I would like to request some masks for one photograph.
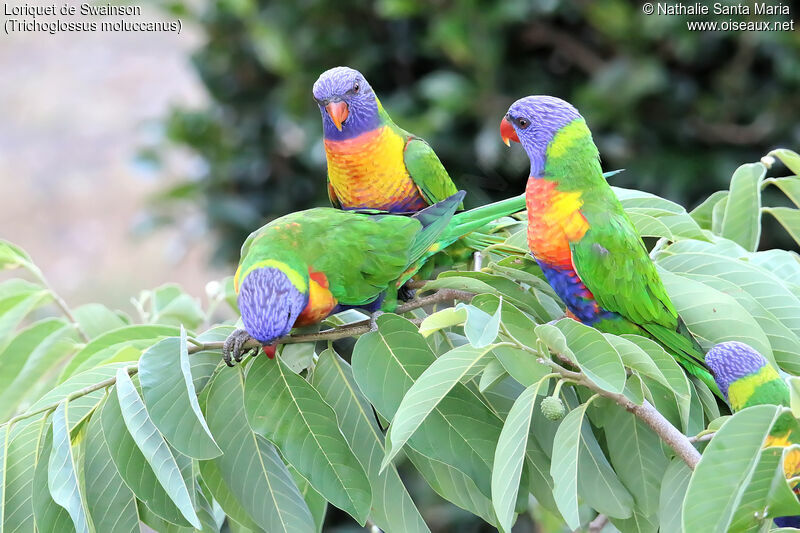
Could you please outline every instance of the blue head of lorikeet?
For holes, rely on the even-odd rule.
[[[254,269],[245,277],[239,290],[238,303],[245,328],[250,335],[261,343],[266,345],[289,333],[300,314],[308,304],[309,296],[297,288],[281,269],[272,267]]]
[[[373,130],[380,125],[379,109],[376,97],[370,85],[361,73],[351,68],[340,66],[328,70],[320,75],[313,87],[313,96],[321,111],[325,138],[331,140],[343,140],[353,138],[365,132]]]
[[[565,101],[555,97],[544,95],[535,95],[522,98],[513,103],[501,121],[500,131],[503,141],[509,146],[511,141],[519,142],[525,150],[531,162],[531,176],[540,176],[544,168],[547,148],[559,130],[581,116],[572,105]]]
[[[788,388],[777,372],[758,351],[746,344],[734,341],[727,341],[716,345],[706,354],[705,361],[711,371],[720,390],[731,405],[732,409],[736,411],[752,405],[765,404],[788,405],[789,395]]]

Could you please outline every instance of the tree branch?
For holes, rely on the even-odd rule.
[[[276,340],[275,344],[287,344],[340,339],[365,334],[372,330],[369,319],[346,326],[332,328],[318,333],[294,335],[287,335]],[[397,307],[395,313],[400,314],[429,305],[454,300],[470,300],[474,297],[473,293],[451,289],[443,289],[429,296],[413,300]],[[74,392],[67,396],[66,400],[71,400],[101,389],[109,387],[116,383],[116,378],[112,377]],[[212,350],[222,350],[224,342],[214,342],[204,343],[191,339],[188,348],[189,354]],[[56,408],[60,402],[55,402],[34,411],[23,413],[12,418],[0,426],[8,425],[9,429],[18,421],[32,417]],[[261,349],[262,344],[253,338],[243,344],[243,350]],[[138,366],[134,364],[126,368],[130,376],[138,373]],[[423,319],[411,319],[412,324],[419,325]]]
[[[603,397],[610,399],[636,416],[651,428],[666,444],[670,446],[683,461],[688,465],[690,469],[694,470],[701,457],[700,453],[694,447],[689,438],[682,433],[645,399],[642,405],[637,405],[622,394],[613,393],[605,390],[586,378],[584,374],[567,370],[557,363],[549,359],[539,358],[539,362],[549,366],[564,377],[593,391]],[[528,348],[528,352],[537,353]]]

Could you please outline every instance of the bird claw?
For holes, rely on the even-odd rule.
[[[398,299],[404,302],[410,301],[414,299],[416,295],[416,291],[413,289],[408,287],[407,284],[405,284],[399,288],[397,294]]]
[[[234,366],[233,361],[240,363],[245,355],[254,350],[252,349],[242,350],[243,345],[253,338],[243,329],[237,329],[228,336],[223,345],[223,358],[227,366],[232,367]]]

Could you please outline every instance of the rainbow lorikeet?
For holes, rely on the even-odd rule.
[[[572,105],[558,98],[547,96],[529,96],[516,101],[501,122],[501,135],[506,145],[511,140],[521,143],[530,159],[530,173],[526,188],[528,215],[528,245],[549,283],[566,305],[571,317],[603,331],[617,334],[634,333],[651,337],[664,346],[688,372],[696,376],[718,394],[714,380],[704,365],[704,353],[676,312],[640,236],[603,176],[597,149],[584,119]]]
[[[411,216],[367,213],[326,208],[315,208],[280,217],[251,234],[243,244],[240,263],[233,281],[245,329],[233,332],[226,341],[223,352],[229,365],[231,355],[239,362],[243,343],[251,337],[267,346],[286,334],[294,327],[318,323],[328,316],[349,308],[359,308],[369,311],[393,311],[397,305],[397,291],[432,255],[476,228],[496,219],[521,210],[524,205],[524,196],[520,196],[455,214],[465,194],[460,192]]]
[[[379,209],[395,213],[417,211],[451,196],[458,191],[433,149],[424,140],[398,127],[385,111],[370,85],[361,73],[348,67],[335,67],[321,74],[313,87],[313,96],[321,111],[323,123],[324,141],[328,166],[328,192],[332,206],[342,209]]]
[[[740,342],[730,341],[717,344],[705,355],[705,361],[712,373],[720,390],[734,412],[751,406],[768,404],[790,406],[790,392],[786,383],[761,354],[748,345]],[[800,435],[794,435],[785,418],[779,418],[763,446],[786,447],[800,442]],[[800,476],[800,450],[793,449],[784,458],[784,473],[787,479]],[[800,527],[800,516],[775,518],[775,523],[782,527]]]

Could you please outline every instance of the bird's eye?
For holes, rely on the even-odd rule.
[[[358,93],[360,89],[360,87],[358,83],[355,83],[352,89],[352,90],[354,93]]]
[[[529,125],[530,123],[527,119],[523,118],[518,118],[517,123],[518,127],[522,129],[526,129]]]

